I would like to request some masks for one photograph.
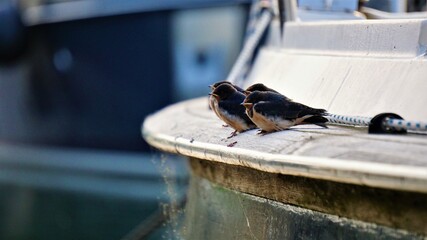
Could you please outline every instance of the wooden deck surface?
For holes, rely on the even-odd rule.
[[[312,125],[294,127],[290,130],[264,135],[257,135],[257,130],[247,131],[227,140],[233,129],[222,126],[222,122],[208,108],[207,97],[204,97],[179,103],[168,107],[146,118],[142,128],[144,138],[152,145],[161,150],[206,160],[250,167],[261,171],[330,180],[339,182],[408,191],[427,192],[427,135],[369,135],[366,128],[343,127],[330,125],[329,129],[323,129]]]

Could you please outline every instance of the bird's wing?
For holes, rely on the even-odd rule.
[[[307,115],[320,116],[324,116],[326,112],[326,110],[322,109],[311,108],[311,107],[298,103],[294,102],[291,102],[291,106],[292,104],[293,108],[298,109],[299,112],[298,117],[302,117]]]
[[[226,111],[230,114],[235,114],[244,113],[245,110],[243,106],[239,105],[241,104],[235,101],[231,101],[223,100],[221,102],[220,100],[218,104],[220,108]]]
[[[326,111],[322,109],[315,109],[299,103],[290,101],[281,102],[277,101],[268,101],[266,102],[259,102],[254,106],[256,111],[262,114],[273,116],[279,116],[285,119],[294,119],[303,117],[309,115],[322,115]]]
[[[240,104],[245,100],[245,95],[242,94],[238,92],[235,93],[227,99],[219,101],[219,107],[223,109],[231,114],[235,114],[240,113],[244,114],[245,110],[245,107]]]
[[[266,116],[279,116],[283,117],[289,111],[282,102],[278,101],[260,101],[254,105],[254,110],[259,113]],[[291,115],[294,115],[297,114],[292,112]]]

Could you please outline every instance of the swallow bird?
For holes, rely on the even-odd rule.
[[[270,92],[279,93],[273,89],[269,88],[263,84],[261,83],[256,83],[250,86],[244,91],[245,95],[249,95],[251,92],[256,91],[266,92]]]
[[[289,101],[293,101],[282,94],[273,89],[270,88],[261,83],[257,83],[248,87],[244,92],[247,97],[250,93],[251,93],[255,91],[266,92],[270,92],[279,94],[283,96],[283,98],[284,98]]]
[[[220,85],[223,84],[227,84],[231,85],[238,91],[244,93],[245,91],[245,90],[236,85],[235,85],[228,81],[220,81],[215,83],[211,85],[208,86],[210,87],[212,91]]]
[[[246,97],[242,104],[246,109],[246,113],[251,120],[261,129],[261,133],[268,133],[287,129],[293,126],[304,124],[314,124],[322,127],[327,128],[325,124],[328,120],[322,116],[326,115],[326,110],[322,109],[316,109],[293,101],[282,95],[281,94],[269,91],[264,92],[258,91],[254,91]]]
[[[245,90],[235,85],[228,81],[220,81],[208,86],[212,89],[211,93],[219,86],[223,84],[227,84],[232,86],[237,90],[240,92],[244,93]],[[217,109],[218,109],[216,101],[217,101],[211,94],[209,97],[209,105],[210,109],[212,109],[217,116],[224,121],[221,115],[219,114]],[[223,125],[224,127],[228,127],[228,125]]]
[[[245,107],[240,104],[245,100],[245,95],[230,84],[220,84],[210,95],[214,100],[214,109],[216,109],[219,118],[235,130],[229,137],[235,136],[239,132],[243,132],[247,130],[255,128],[256,126],[248,117],[245,112]]]

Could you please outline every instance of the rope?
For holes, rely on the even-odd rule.
[[[404,129],[414,131],[427,131],[427,124],[426,122],[412,121],[408,121],[399,119],[387,118],[384,124],[388,127],[391,127],[397,129]]]
[[[255,50],[263,35],[270,23],[273,17],[272,11],[264,8],[259,19],[258,20],[255,25],[253,33],[249,36],[245,42],[242,50],[239,55],[230,72],[227,78],[227,80],[235,84],[240,85],[238,82],[241,78],[243,74],[245,69],[247,69],[246,65],[250,60],[253,55]]]
[[[360,126],[369,126],[370,122],[372,118],[367,117],[355,116],[347,116],[332,114],[328,114],[328,115],[324,117],[327,118],[330,123],[337,124],[349,125]]]
[[[391,113],[381,113],[372,118],[371,117],[353,116],[348,116],[333,114],[329,114],[325,116],[328,119],[329,123],[336,124],[356,126],[367,127],[369,128],[369,133],[382,133],[403,134],[408,132],[406,131],[423,132],[427,131],[427,122],[405,120],[397,114]]]

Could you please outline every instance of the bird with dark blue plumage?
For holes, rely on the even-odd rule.
[[[275,90],[264,85],[265,84],[260,83],[256,83],[246,88],[245,92],[244,90],[245,95],[249,95],[251,92],[258,91],[265,92],[269,92],[280,93]]]
[[[247,130],[255,128],[256,126],[245,113],[245,107],[240,104],[245,100],[245,95],[230,84],[221,84],[217,87],[216,87],[210,95],[213,99],[213,108],[216,109],[218,117],[235,130],[229,137],[235,136],[239,132],[243,132]]]
[[[231,85],[233,87],[238,91],[242,93],[244,93],[245,90],[235,85],[228,81],[220,81],[208,86],[211,88],[211,93],[219,86],[223,84]],[[218,111],[216,101],[217,101],[210,93],[209,95],[209,106],[219,118],[223,120],[221,115],[220,115]],[[224,126],[227,127],[227,125]]]
[[[260,128],[262,134],[278,131],[289,129],[290,127],[303,124],[314,124],[322,127],[327,128],[325,124],[328,120],[324,117],[326,114],[326,110],[313,108],[291,100],[280,93],[269,91],[253,91],[245,98],[242,104],[246,109],[246,113],[251,120]]]

